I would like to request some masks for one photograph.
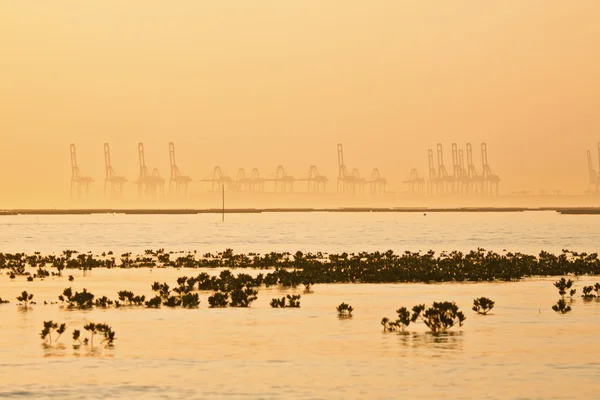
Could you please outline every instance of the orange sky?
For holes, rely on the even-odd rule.
[[[388,190],[399,192],[407,189],[401,184],[413,166],[426,177],[427,149],[442,141],[446,149],[446,167],[451,170],[450,144],[487,141],[492,169],[503,178],[502,191],[547,189],[581,194],[587,187],[586,149],[595,149],[600,136],[600,3],[596,0],[560,1],[556,0],[454,1],[345,0],[259,1],[234,0],[169,2],[153,0],[52,1],[4,0],[0,4],[0,207],[50,206],[67,201],[69,176],[68,144],[77,143],[81,168],[99,182],[93,189],[99,196],[104,173],[102,143],[111,142],[114,168],[133,181],[137,173],[136,142],[145,141],[148,165],[168,174],[168,141],[176,142],[180,169],[198,179],[206,176],[216,163],[233,176],[239,167],[258,167],[267,176],[280,163],[294,176],[304,176],[312,163],[332,179],[337,175],[335,143],[344,142],[347,164],[367,175],[377,166],[388,179]]]

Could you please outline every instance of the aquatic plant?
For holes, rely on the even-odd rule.
[[[225,292],[215,292],[214,294],[208,297],[208,301],[210,309],[211,308],[223,308],[228,306],[229,300],[229,293]]]
[[[479,314],[483,315],[487,315],[488,312],[492,310],[495,304],[495,302],[488,298],[484,297],[482,297],[474,299],[472,309]]]
[[[594,286],[590,285],[591,286],[584,286],[582,290],[583,291],[583,295],[581,297],[587,300],[588,300],[598,297],[591,291],[594,291]]]
[[[54,322],[51,320],[49,321],[44,321],[42,330],[40,334],[41,338],[50,345],[52,345],[52,335],[51,337],[52,332],[56,330],[58,336],[56,339],[56,344],[61,336],[66,330],[66,323],[59,324]]]
[[[27,307],[33,298],[34,296],[33,294],[29,294],[27,291],[23,291],[20,296],[17,297],[17,300],[25,307]]]
[[[286,306],[286,307],[291,308],[299,308],[300,306],[300,300],[301,296],[299,295],[288,295],[286,296],[288,303]]]
[[[134,292],[124,290],[122,291],[117,292],[120,301],[127,302],[127,305],[143,305],[145,300],[145,296],[134,295]]]
[[[169,296],[164,302],[163,300],[163,305],[173,308],[181,305],[182,303],[182,299],[176,296]]]
[[[286,298],[284,297],[280,298],[273,298],[270,303],[270,306],[273,308],[284,308],[286,305]]]
[[[385,317],[381,319],[381,324],[383,327],[383,331],[384,333],[396,331],[399,326],[396,321],[393,321],[386,317]]]
[[[565,314],[571,311],[571,307],[566,303],[565,299],[561,298],[556,304],[552,306],[552,310],[560,314]]]
[[[58,297],[61,302],[66,302],[68,308],[77,308],[82,309],[91,308],[94,304],[93,300],[95,296],[84,288],[82,292],[77,292],[76,291],[74,295],[70,287],[63,290],[63,294]]]
[[[187,293],[181,297],[182,306],[185,308],[198,308],[199,304],[200,304],[199,295],[196,293]]]
[[[84,326],[84,329],[91,333],[90,345],[93,349],[93,343],[94,335],[102,333],[104,335],[104,339],[100,343],[106,343],[106,347],[112,346],[113,342],[116,338],[115,333],[109,325],[102,323],[96,323],[90,322]],[[75,334],[74,337],[75,340]]]
[[[231,307],[249,307],[251,303],[257,299],[257,295],[258,291],[254,289],[249,285],[243,287],[238,287],[231,291],[230,295],[231,299],[230,304]]]
[[[160,296],[156,296],[145,302],[145,306],[148,308],[160,308],[160,307],[162,303],[162,299]]]
[[[411,322],[415,322],[419,319],[434,333],[442,333],[453,327],[457,322],[459,326],[462,326],[466,318],[455,303],[445,301],[447,302],[434,302],[433,305],[427,308],[424,304],[414,306],[412,310]]]
[[[73,275],[69,275],[68,278],[69,281],[74,281],[74,279]]]
[[[0,304],[7,304],[10,302],[7,300],[3,300],[0,296]]]
[[[74,348],[76,345],[78,348],[81,343],[80,337],[81,333],[80,330],[76,330],[78,329],[74,330],[72,336],[73,340],[73,344]],[[78,343],[77,345],[74,343]]]
[[[352,306],[343,302],[336,308],[337,312],[338,312],[338,316],[343,317],[351,317],[352,315],[353,310],[354,310]]]
[[[562,298],[564,298],[567,293],[568,290],[569,292],[569,297],[574,297],[572,296],[576,293],[576,289],[571,289],[571,288],[574,283],[571,279],[567,280],[564,277],[557,281],[553,284],[558,290],[561,297]]]
[[[97,299],[96,298],[95,305],[96,307],[105,308],[107,308],[113,305],[114,304],[112,300],[109,299],[105,296],[102,297]]]

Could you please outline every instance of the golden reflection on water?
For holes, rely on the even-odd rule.
[[[197,275],[202,270],[148,269],[96,269],[85,278],[80,271],[74,271],[76,281],[70,282],[65,277],[27,282],[22,277],[12,280],[0,275],[0,296],[12,303],[0,305],[0,396],[28,398],[45,397],[51,391],[60,391],[61,398],[170,397],[209,398],[455,398],[517,397],[560,398],[574,395],[593,399],[598,393],[600,342],[598,335],[600,302],[574,298],[571,313],[559,316],[550,309],[558,297],[551,279],[533,279],[509,283],[451,284],[346,284],[316,285],[310,294],[301,290],[261,289],[250,309],[208,309],[207,292],[200,292],[201,304],[197,310],[132,308],[81,310],[69,310],[53,303],[67,286],[79,291],[86,288],[96,295],[115,299],[119,290],[131,290],[136,294],[151,295],[150,284],[155,281],[174,283],[178,276]],[[468,317],[464,326],[441,335],[429,334],[422,324],[411,324],[406,333],[382,333],[381,317],[394,317],[396,308],[442,300],[454,300]],[[72,331],[79,328],[86,337],[83,325],[89,322],[104,322],[116,329],[115,347],[105,348],[96,335],[93,350],[88,345],[73,349]],[[39,333],[45,320],[66,323],[68,328],[57,345],[43,346]],[[283,292],[302,295],[300,309],[270,309],[269,302],[274,297],[281,297]],[[480,316],[470,310],[474,297],[487,296],[496,301],[496,308],[487,316]],[[24,290],[33,293],[35,304],[25,311],[16,306],[14,299]],[[351,318],[339,318],[335,309],[343,301],[355,308]],[[600,278],[580,277],[575,284],[577,288],[597,282]]]

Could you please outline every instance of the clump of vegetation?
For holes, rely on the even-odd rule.
[[[3,300],[1,297],[0,300],[0,304],[7,304],[10,302],[7,300]]]
[[[561,278],[560,280],[555,282],[554,285],[558,290],[560,295],[563,299],[566,295],[568,290],[569,296],[569,297],[573,297],[576,293],[576,289],[571,289],[571,288],[574,283],[571,279],[567,280],[565,278]]]
[[[109,325],[102,323],[89,323],[84,326],[84,329],[91,333],[90,345],[93,349],[93,343],[94,335],[99,334],[103,334],[104,338],[101,342],[101,344],[105,343],[105,347],[112,346],[115,339],[115,333]],[[78,335],[76,340],[80,340]],[[74,339],[75,341],[75,334]]]
[[[56,331],[58,333],[58,337],[55,339],[57,344],[60,337],[66,330],[66,323],[59,324],[54,322],[51,320],[49,321],[44,321],[42,330],[40,334],[41,337],[44,341],[44,343],[48,343],[48,345],[52,345],[52,332]]]
[[[97,299],[96,298],[95,305],[96,307],[105,308],[107,308],[113,305],[114,304],[112,300],[109,299],[105,296],[102,297]]]
[[[299,295],[287,295],[286,297],[288,301],[288,305],[286,305],[286,307],[293,308],[299,308],[300,306],[300,300],[301,296]]]
[[[494,308],[495,302],[488,298],[484,297],[482,297],[474,299],[472,309],[479,314],[484,315],[485,315]]]
[[[273,308],[285,308],[286,304],[286,298],[284,297],[280,298],[273,298],[270,303],[270,306]]]
[[[17,297],[17,300],[21,303],[18,305],[23,305],[24,307],[28,307],[30,303],[32,304],[36,304],[31,302],[34,296],[33,294],[29,294],[27,291],[23,291],[20,296]]]
[[[552,306],[552,310],[560,314],[565,314],[571,311],[571,307],[566,303],[565,299],[561,298],[556,304]]]
[[[156,296],[145,302],[145,306],[148,308],[160,308],[160,307],[162,303],[162,299],[160,296]]]
[[[163,305],[167,306],[172,308],[180,306],[182,303],[182,299],[176,296],[169,296],[164,302],[163,300]]]
[[[137,305],[135,306],[143,305],[145,301],[145,296],[136,296],[133,292],[124,290],[125,291],[120,291],[117,293],[119,298],[122,302],[126,302],[127,305]]]
[[[223,308],[228,306],[229,300],[229,293],[227,292],[215,292],[213,295],[208,297],[208,301],[210,309],[211,308]]]
[[[339,317],[351,317],[352,315],[353,310],[354,310],[352,306],[343,302],[336,308]]]
[[[196,293],[187,293],[181,297],[182,306],[185,308],[198,308],[199,304],[200,304],[199,295]]]
[[[412,323],[416,323],[419,319],[429,328],[432,333],[437,334],[446,332],[455,325],[462,326],[466,318],[454,302],[434,302],[433,305],[427,308],[424,304],[414,306],[411,313],[405,306],[397,310],[398,318],[395,322],[387,318],[383,318],[381,322],[384,328],[384,332],[391,332],[400,329],[403,331]]]
[[[594,290],[594,286],[590,286],[584,286],[582,290],[583,292],[582,296],[580,296],[586,300],[590,300],[593,299],[597,297],[594,293],[592,293]]]
[[[300,308],[300,301],[301,295],[287,295],[286,297],[278,298],[273,298],[270,303],[271,308]]]
[[[73,347],[78,349],[81,344],[80,336],[81,334],[80,330],[74,330],[72,335],[73,341]]]
[[[230,294],[231,298],[230,305],[232,307],[249,307],[251,303],[257,299],[257,295],[258,291],[252,288],[253,287],[249,284],[243,287],[238,287],[233,290]]]
[[[77,292],[76,291],[74,295],[72,289],[70,287],[63,290],[63,294],[58,297],[61,302],[66,303],[68,308],[74,308],[83,309],[92,308],[94,304],[94,298],[95,296],[84,288],[82,292]]]

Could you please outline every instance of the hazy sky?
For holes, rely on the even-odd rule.
[[[445,147],[447,168],[451,170],[451,142],[488,142],[491,169],[502,177],[504,193],[525,188],[581,192],[587,188],[586,149],[594,149],[600,138],[600,6],[598,0],[410,1],[391,0],[211,1],[183,0],[172,2],[151,0],[53,1],[3,0],[0,4],[0,206],[36,203],[47,205],[66,198],[70,173],[68,144],[77,143],[81,170],[97,179],[96,191],[100,193],[104,172],[102,144],[110,141],[116,171],[134,181],[137,174],[136,142],[145,142],[148,165],[168,175],[168,141],[176,142],[180,169],[198,179],[207,175],[215,163],[234,176],[238,167],[257,167],[267,176],[281,163],[295,176],[306,175],[311,163],[331,178],[336,177],[336,142],[344,142],[347,164],[368,175],[375,166],[388,178],[390,190],[405,191],[401,183],[413,166],[426,177],[427,149],[442,141]]]

